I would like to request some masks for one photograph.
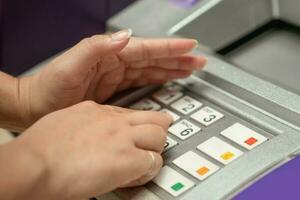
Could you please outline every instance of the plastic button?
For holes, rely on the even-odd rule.
[[[198,146],[197,149],[198,149],[208,155],[220,162],[226,165],[242,155],[244,153],[243,152],[216,137],[213,137]]]

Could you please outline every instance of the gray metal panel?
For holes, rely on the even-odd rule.
[[[275,137],[266,143],[248,153],[244,156],[233,163],[227,166],[197,186],[197,187],[178,198],[172,198],[157,188],[153,184],[149,186],[151,190],[156,192],[163,200],[172,199],[185,199],[189,200],[194,199],[222,199],[227,198],[238,191],[246,185],[252,182],[259,177],[272,168],[285,161],[291,155],[300,149],[300,130],[298,127],[298,132],[287,124],[281,123],[271,114],[254,105],[227,92],[193,75],[190,79],[178,81],[182,84],[187,86],[190,91],[203,97],[227,110],[236,116],[248,121],[264,130],[272,133]],[[204,139],[208,136],[203,136],[191,141],[186,144],[171,153],[177,155],[194,147],[198,140]],[[132,196],[139,200],[145,199],[153,195],[148,195],[141,191],[146,196],[141,196],[139,191],[132,192],[131,190],[128,190],[129,194],[124,191],[129,200]],[[138,99],[142,92],[146,93],[153,90],[150,87],[145,90],[143,89],[136,92],[136,96]],[[128,98],[133,101],[133,94]],[[123,99],[124,103],[129,100]],[[220,127],[225,124],[219,124]],[[117,102],[122,104],[120,100]],[[230,115],[226,114],[227,118]]]
[[[203,73],[197,73],[193,77],[181,82],[188,85],[189,89],[228,111],[252,124],[277,135],[267,143],[257,148],[235,162],[220,171],[205,181],[189,192],[178,198],[188,200],[193,199],[219,199],[230,198],[232,194],[237,192],[246,185],[250,183],[270,169],[279,163],[283,162],[294,152],[300,150],[300,96],[279,87],[266,81],[249,74],[233,65],[219,59],[216,55],[195,51],[196,54],[204,54],[208,59],[208,64]],[[175,25],[185,21],[189,16],[187,12],[191,14],[204,7],[208,4],[197,5],[194,10],[186,11],[180,10],[178,15],[171,13],[164,14],[164,12],[174,12],[177,8],[168,4],[167,1],[159,0],[151,1],[145,0],[139,2],[138,6],[133,6],[111,20],[109,26],[114,29],[120,29],[130,27],[134,29],[136,35],[145,36],[166,36],[170,31],[174,30]],[[262,13],[261,17],[254,20],[259,21],[263,19],[268,20],[268,17],[275,13],[276,9],[270,4],[278,1],[268,1],[248,0],[258,6],[251,9],[257,10]],[[137,96],[141,96],[151,89],[137,91]],[[165,196],[158,191],[157,195],[162,195],[161,199],[173,199]],[[245,2],[245,0],[223,0],[229,2]],[[167,19],[152,20],[165,15]],[[153,13],[156,8],[161,8],[161,13],[155,10],[155,16]],[[268,15],[262,14],[265,8]],[[142,200],[151,195],[138,198]],[[128,97],[134,99],[134,93]],[[217,0],[211,0],[210,2],[220,2]],[[269,5],[269,7],[259,6],[260,5]],[[253,26],[252,22],[247,25]],[[138,192],[133,196],[138,196]],[[143,19],[138,22],[137,19]],[[233,13],[237,13],[235,9]],[[122,99],[126,102],[130,101]],[[202,75],[208,74],[209,76]]]
[[[269,21],[273,18],[273,12],[272,1],[268,0],[224,0],[218,2],[215,6],[195,16],[191,14],[194,19],[187,18],[180,22],[175,27],[175,31],[171,31],[175,34],[187,37],[195,38],[205,45],[215,50],[219,49],[231,43],[237,39],[243,36]],[[184,26],[180,27],[182,23]]]
[[[299,26],[300,26],[300,19],[299,15],[300,11],[300,1],[298,0],[279,0],[279,9],[281,18]]]
[[[109,20],[107,24],[109,30],[117,30],[127,28],[133,28],[133,32],[138,35],[145,36],[160,36],[165,35],[173,26],[196,10],[197,8],[201,7],[211,0],[203,0],[198,3],[195,7],[189,9],[183,8],[174,4],[167,0],[140,0],[130,6],[120,13],[116,15]]]
[[[261,106],[276,113],[278,117],[284,116],[284,118],[289,118],[289,116],[294,116],[288,120],[296,126],[300,127],[300,96],[264,80],[258,78],[220,59],[215,56],[207,54],[204,54],[208,61],[205,71],[212,75],[217,77],[221,80],[224,80],[230,84],[228,85],[221,81],[217,80],[211,80],[211,83],[217,85],[224,90],[230,91],[234,95],[239,96],[247,101],[257,102],[258,103],[262,101],[257,101],[257,99],[250,94],[254,94],[262,99],[266,100],[264,104],[260,105]],[[230,86],[234,85],[244,90],[235,90]],[[280,107],[286,109],[286,111],[281,110]]]
[[[281,86],[300,95],[300,86],[299,88],[300,80],[300,37],[298,34],[284,30],[271,30],[258,37],[227,54],[226,57],[230,59],[233,63],[249,72],[273,83]]]

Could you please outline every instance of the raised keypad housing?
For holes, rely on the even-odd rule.
[[[154,184],[148,184],[150,188],[157,186],[165,193],[171,197],[176,197],[185,193],[196,185],[200,184],[208,178],[256,147],[265,142],[273,136],[238,118],[219,107],[204,99],[195,95],[176,84],[165,86],[165,87],[134,103],[128,107],[141,110],[151,110],[169,113],[174,119],[174,123],[170,126],[168,135],[163,154],[165,164],[160,173],[153,181]],[[256,130],[252,129],[253,126]]]

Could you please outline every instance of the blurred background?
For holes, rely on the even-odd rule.
[[[71,47],[83,38],[96,34],[100,34],[105,32],[105,23],[108,18],[135,1],[136,0],[124,0],[120,1],[114,0],[35,0],[0,0],[0,53],[0,70],[16,76],[29,69],[35,65],[65,49]]]

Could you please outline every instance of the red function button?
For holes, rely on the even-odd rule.
[[[251,137],[245,141],[245,143],[251,146],[252,145],[256,143],[257,141],[257,139],[253,137]]]

